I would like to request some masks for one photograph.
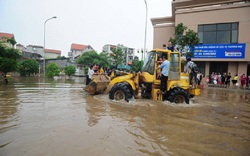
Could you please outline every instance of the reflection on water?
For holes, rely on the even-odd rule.
[[[19,100],[16,96],[17,93],[14,87],[12,86],[8,86],[3,84],[2,86],[1,84],[0,95],[0,132],[5,132],[9,130],[18,126],[19,125],[15,122],[19,117],[20,116],[16,115],[17,111],[17,108],[20,101]],[[4,146],[8,144],[6,143],[5,145],[1,145],[0,143],[0,146]],[[1,143],[1,139],[0,141]]]
[[[143,99],[134,99],[128,103],[124,101],[113,101],[109,100],[107,95],[100,95],[92,96],[83,91],[81,87],[84,86],[84,78],[76,77],[69,79],[58,77],[54,79],[48,79],[43,85],[43,81],[37,78],[21,78],[13,80],[10,84],[5,85],[0,82],[0,155],[7,156],[23,155],[27,156],[40,155],[102,155],[106,156],[117,155],[197,155],[250,155],[249,146],[250,148],[250,92],[237,89],[229,89],[207,88],[202,91],[202,95],[191,100],[190,105],[182,104],[177,105],[167,102],[169,101],[160,102]]]

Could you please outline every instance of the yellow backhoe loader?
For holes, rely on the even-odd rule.
[[[122,72],[113,76],[109,77],[105,74],[94,74],[90,83],[83,89],[93,95],[98,94],[109,94],[109,98],[113,100],[124,100],[128,101],[133,98],[138,98],[140,95],[142,98],[146,98],[154,100],[161,100],[159,101],[167,100],[174,103],[185,103],[189,104],[189,100],[195,96],[200,94],[200,89],[196,88],[191,88],[189,82],[189,74],[181,72],[181,56],[180,52],[172,52],[168,50],[159,49],[155,49],[147,53],[148,54],[141,72],[135,73],[130,73]],[[157,60],[164,55],[166,55],[170,63],[170,67],[168,79],[167,84],[167,90],[163,95],[160,91],[160,85],[161,81],[157,77],[157,69],[158,64]]]

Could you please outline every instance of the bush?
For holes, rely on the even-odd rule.
[[[39,64],[36,60],[28,59],[29,60],[25,60],[18,63],[18,70],[21,76],[25,76],[36,75],[34,74],[38,73],[39,69]]]
[[[71,65],[70,66],[66,66],[64,69],[65,74],[69,76],[73,75],[73,73],[74,75],[76,71],[76,67]]]
[[[56,63],[50,63],[46,68],[46,76],[50,78],[52,78],[54,76],[59,76],[60,72],[60,70]]]

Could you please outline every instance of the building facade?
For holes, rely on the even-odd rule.
[[[29,46],[24,47],[26,46],[20,46],[19,50],[20,49],[22,48],[22,53],[26,55],[30,54],[29,55],[35,54],[41,57],[42,59],[44,54],[44,53],[43,49],[44,50],[43,46],[33,45],[27,45]]]
[[[56,58],[57,58],[61,56],[61,51],[60,50],[48,49],[43,50],[45,51],[45,57],[46,59],[53,58],[51,59]]]
[[[132,62],[134,58],[134,53],[135,55],[134,50],[134,48],[131,48],[118,44],[117,47],[121,48],[124,53],[124,65],[132,65]]]
[[[132,62],[135,56],[135,50],[134,48],[130,48],[126,46],[120,44],[116,45],[107,44],[103,46],[103,50],[101,51],[106,52],[109,54],[111,54],[113,49],[116,48],[121,48],[124,54],[124,65],[132,65]],[[115,63],[112,59],[111,61],[112,63],[110,64],[114,65]]]
[[[116,45],[106,44],[105,44],[102,49],[102,52],[104,52],[108,54],[109,56],[112,55],[113,51],[112,53],[112,50],[118,47]],[[110,56],[108,61],[112,62],[111,63],[111,65],[115,65],[115,62]]]
[[[61,56],[61,51],[59,50],[50,49],[46,49],[44,50],[43,46],[35,45],[29,45],[25,47],[21,45],[17,47],[19,47],[19,49],[22,49],[22,53],[28,56],[28,54],[31,55],[38,55],[38,56],[43,58],[44,56],[45,58],[46,59],[51,59],[56,58],[60,56]]]
[[[195,61],[198,65],[203,74],[208,75],[213,72],[222,73],[228,73],[241,75],[244,73],[250,75],[250,36],[249,38],[250,30],[250,5],[249,1],[231,0],[202,0],[198,1],[192,0],[188,1],[178,0],[174,0],[172,3],[172,17],[166,17],[152,18],[151,20],[154,29],[153,48],[162,48],[162,45],[167,43],[170,37],[174,37],[175,28],[179,23],[183,23],[188,28],[198,33],[200,44],[195,47],[193,61]]]

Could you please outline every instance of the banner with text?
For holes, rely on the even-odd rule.
[[[195,46],[194,53],[194,58],[217,58],[219,59],[224,58],[229,59],[227,58],[234,59],[245,58],[245,52],[246,44],[244,43],[240,43],[238,44],[204,44]]]

